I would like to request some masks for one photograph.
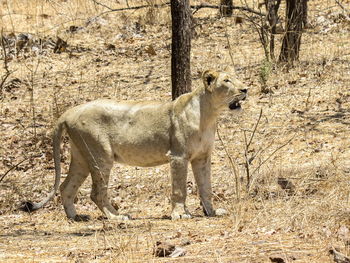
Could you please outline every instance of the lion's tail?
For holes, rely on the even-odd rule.
[[[31,212],[37,210],[41,208],[51,200],[52,200],[59,187],[61,175],[61,168],[60,163],[61,157],[60,150],[60,146],[62,134],[65,129],[65,121],[63,117],[62,119],[63,115],[58,121],[55,128],[53,135],[53,154],[54,158],[55,174],[55,181],[54,186],[52,190],[47,196],[46,198],[39,202],[33,202],[29,201],[23,202],[21,207],[19,208],[27,212]]]

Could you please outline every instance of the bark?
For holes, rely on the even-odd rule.
[[[308,10],[304,10],[305,6],[305,0],[286,0],[286,32],[283,39],[279,61],[284,62],[292,63],[299,59],[299,55],[303,25],[303,21],[305,17],[305,13]]]
[[[308,0],[303,0],[303,27],[305,28],[309,26],[308,23],[308,15],[307,17],[308,11],[308,6],[307,4]]]
[[[172,31],[172,45],[171,68],[172,90],[172,100],[183,94],[191,91],[191,79],[190,60],[191,38],[191,12],[189,2],[189,0],[171,0]]]
[[[269,21],[270,35],[270,58],[273,60],[275,60],[274,50],[275,46],[275,35],[277,32],[276,28],[278,20],[278,11],[281,1],[282,0],[265,0],[265,2],[266,8],[268,12],[267,17],[268,23]]]
[[[220,0],[220,7],[219,5],[220,15],[223,17],[231,17],[233,13],[233,1],[231,0]]]

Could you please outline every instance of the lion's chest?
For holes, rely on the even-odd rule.
[[[200,156],[205,156],[211,153],[213,146],[215,138],[215,129],[213,128],[209,128],[204,131],[200,132],[199,132],[192,136],[192,137],[188,144],[189,156],[191,160],[192,160]]]

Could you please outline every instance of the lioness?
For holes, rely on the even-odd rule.
[[[71,161],[68,175],[60,187],[62,201],[67,217],[76,220],[86,220],[87,216],[77,215],[75,207],[73,203],[78,189],[90,173],[93,180],[91,198],[101,211],[110,219],[128,219],[128,216],[118,214],[117,210],[109,202],[107,192],[110,173],[114,161],[135,166],[147,167],[170,163],[171,171],[171,189],[172,219],[191,218],[185,204],[186,196],[187,163],[191,163],[205,215],[210,216],[217,215],[212,205],[211,172],[211,154],[213,147],[217,118],[221,110],[227,106],[231,109],[241,108],[239,102],[246,97],[247,89],[241,82],[231,77],[226,72],[204,71],[202,77],[205,87],[200,87],[189,93],[183,95],[171,102],[152,102],[148,101],[138,102],[117,102],[105,99],[93,101],[75,107],[65,112],[58,120],[53,137],[53,148],[55,167],[55,182],[53,191],[42,201],[38,203],[26,202],[26,208],[32,211],[40,208],[53,198],[59,186],[61,173],[60,164],[60,145],[62,132],[66,130],[70,138],[71,148]]]

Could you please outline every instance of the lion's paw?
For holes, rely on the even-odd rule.
[[[192,218],[191,214],[188,211],[186,207],[183,203],[176,203],[173,205],[173,209],[171,214],[171,218],[172,220],[183,219],[188,219]]]
[[[185,219],[191,219],[192,217],[190,213],[179,213],[174,212],[171,214],[171,218],[172,220]]]
[[[130,220],[132,219],[130,215],[112,215],[109,219],[113,220],[122,221]]]
[[[79,214],[80,215],[75,215],[75,217],[73,219],[74,221],[79,222],[86,222],[91,220],[91,217],[89,215]]]

